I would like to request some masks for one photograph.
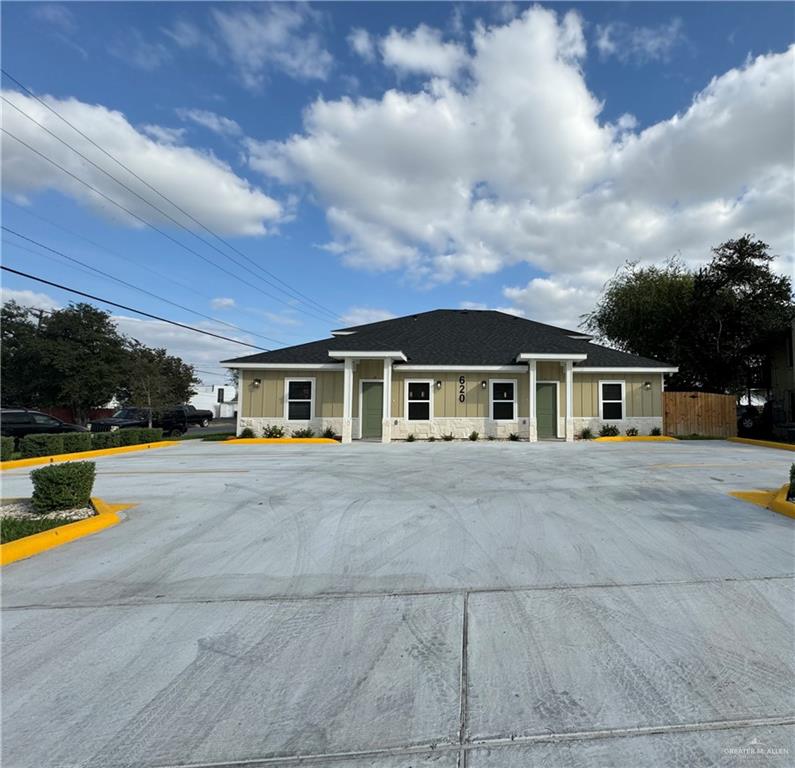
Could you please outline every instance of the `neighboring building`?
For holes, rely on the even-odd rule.
[[[211,410],[216,418],[230,418],[234,416],[237,406],[236,397],[237,395],[235,385],[218,385],[214,384],[197,386],[195,395],[190,398],[189,403],[199,410]]]
[[[795,320],[793,320],[789,329],[782,334],[771,355],[772,418],[774,431],[791,433],[784,425],[795,426]]]
[[[249,426],[259,435],[265,425],[282,425],[288,432],[308,426],[318,432],[330,426],[346,443],[353,439],[405,439],[410,433],[420,438],[450,434],[463,439],[475,430],[483,437],[507,437],[514,432],[524,439],[571,439],[586,425],[596,432],[603,423],[615,424],[622,431],[635,426],[642,435],[662,425],[662,395],[664,374],[677,371],[673,366],[592,344],[589,336],[494,311],[437,310],[334,331],[329,339],[224,361],[223,365],[240,371],[238,430]]]

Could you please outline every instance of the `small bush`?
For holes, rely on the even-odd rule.
[[[92,449],[96,450],[114,448],[120,446],[119,437],[119,432],[102,432],[90,433]]]
[[[67,463],[50,465],[33,471],[30,475],[34,488],[31,500],[34,511],[41,513],[88,506],[95,478],[95,462],[69,462]]]
[[[488,441],[493,441],[495,440],[495,436],[493,435],[489,435],[487,438]]]
[[[406,438],[406,442],[414,442],[415,440],[416,439],[414,434],[413,433],[409,433]]]
[[[793,463],[790,468],[789,485],[788,495],[787,498],[791,501],[795,500],[795,463]]]
[[[617,426],[609,424],[603,424],[598,432],[601,437],[615,437],[620,435],[619,430]]]
[[[76,432],[62,434],[63,448],[64,453],[73,453],[91,450],[91,438],[90,433],[84,433]]]
[[[293,431],[292,436],[296,438],[311,438],[315,435],[314,431],[310,428],[302,428]]]
[[[335,439],[336,435],[335,430],[330,426],[324,429],[322,433],[322,437],[328,439]]]
[[[441,439],[444,441],[453,441],[454,437],[452,433],[448,434],[444,434]]]
[[[639,433],[637,428],[633,427],[631,427],[626,429],[625,434],[630,437],[634,436],[638,436]]]
[[[245,439],[250,439],[255,437],[254,431],[250,427],[246,427],[241,430],[239,437]]]
[[[13,437],[9,437],[3,436],[0,440],[0,460],[5,461],[10,460],[15,451],[15,442]]]
[[[263,437],[268,438],[282,438],[286,435],[283,427],[275,425],[266,425],[263,431]]]
[[[650,432],[651,437],[652,436],[661,436],[662,433],[660,428],[658,427],[653,427]]]
[[[581,440],[589,440],[593,439],[594,435],[592,429],[589,427],[584,427],[581,431],[579,436]]]
[[[510,433],[509,436],[509,440],[512,441],[519,441],[519,437],[518,433]]]
[[[125,428],[117,431],[119,436],[119,445],[122,446],[136,445],[142,442],[141,438],[142,428]]]
[[[20,441],[20,451],[23,458],[28,458],[55,455],[63,453],[63,435],[57,434],[34,434],[23,437]]]
[[[469,436],[469,440],[472,441],[477,441],[479,438],[479,433],[476,431],[472,431]]]
[[[163,437],[163,428],[142,428],[139,435],[141,443],[152,443],[161,441]]]
[[[435,442],[436,438],[434,435],[431,435],[426,439],[430,442]]]

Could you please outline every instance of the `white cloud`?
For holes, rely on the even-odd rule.
[[[162,144],[181,144],[187,129],[182,128],[174,128],[162,126],[154,124],[145,124],[138,127],[142,132],[156,141]]]
[[[487,304],[481,302],[463,301],[458,304],[461,309],[480,310],[490,310],[515,315],[521,317],[525,315],[525,310],[519,307],[511,306],[499,306],[491,307]]]
[[[379,42],[384,64],[402,73],[411,74],[426,74],[449,78],[454,77],[467,61],[467,55],[464,47],[457,43],[443,41],[439,30],[420,24],[412,33],[393,29]]]
[[[117,35],[108,45],[108,52],[132,66],[145,72],[152,72],[171,59],[171,55],[167,47],[160,43],[147,40],[138,29],[132,27]]]
[[[61,100],[43,95],[45,101],[156,188],[209,227],[220,233],[232,235],[261,235],[282,218],[284,212],[280,203],[235,174],[232,169],[209,153],[190,147],[162,143],[135,129],[120,112],[70,99]],[[2,142],[3,180],[4,192],[19,196],[47,190],[56,190],[105,215],[135,227],[140,224],[9,137],[4,136]],[[146,220],[162,224],[167,222],[165,218],[77,156],[11,107],[3,109],[3,127]],[[62,133],[62,123],[40,103],[15,91],[3,90],[3,95],[57,135]],[[107,158],[88,142],[75,134],[69,136],[70,143],[102,167],[107,166]],[[135,181],[130,179],[128,184],[135,189]]]
[[[682,19],[674,18],[670,22],[654,27],[634,27],[622,22],[615,22],[604,25],[597,25],[595,43],[597,49],[602,57],[616,56],[619,60],[625,62],[630,60],[640,63],[655,60],[668,61],[674,49],[685,41]]]
[[[178,108],[176,111],[177,115],[184,121],[192,122],[220,135],[229,136],[238,136],[242,135],[242,130],[240,126],[236,121],[211,111],[200,109],[194,109]]]
[[[367,324],[389,319],[394,318],[395,314],[385,309],[355,306],[348,309],[342,316],[343,323],[340,327],[349,327]]]
[[[228,309],[236,307],[236,302],[234,298],[226,297],[219,297],[211,299],[211,306],[215,309]]]
[[[661,261],[678,252],[689,264],[709,259],[711,247],[747,231],[756,233],[787,259],[793,254],[793,71],[795,48],[759,57],[712,80],[684,112],[637,132],[637,123],[627,114],[611,125],[600,117],[603,105],[589,90],[581,67],[585,49],[581,17],[534,7],[507,25],[475,28],[472,54],[466,63],[470,77],[458,84],[439,78],[415,89],[390,89],[379,98],[318,99],[305,110],[303,130],[283,142],[248,143],[250,167],[287,184],[306,184],[325,211],[334,239],[324,247],[357,269],[404,270],[422,284],[499,272],[508,265],[531,264],[542,281],[512,288],[511,298],[529,311],[575,321],[611,272],[626,260]]]
[[[366,29],[360,28],[353,28],[346,39],[352,51],[365,60],[369,62],[373,61],[375,56],[375,44],[370,34]]]
[[[212,9],[212,17],[228,54],[237,67],[243,83],[247,88],[258,89],[262,85],[268,72],[273,69],[281,71],[294,78],[305,80],[316,79],[325,80],[333,64],[332,56],[324,47],[317,29],[319,15],[308,6],[273,3],[229,10]]]
[[[46,294],[29,290],[17,290],[8,288],[4,286],[0,288],[0,295],[2,303],[13,301],[22,306],[48,310],[60,309],[60,304],[54,299]]]
[[[77,30],[78,26],[73,13],[65,5],[50,3],[35,4],[32,11],[33,15],[37,20],[54,26],[58,28],[63,32],[67,34],[73,33]]]

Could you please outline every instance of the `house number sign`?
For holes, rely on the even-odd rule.
[[[459,377],[459,392],[458,399],[460,403],[464,403],[466,398],[465,391],[465,378],[463,375]]]

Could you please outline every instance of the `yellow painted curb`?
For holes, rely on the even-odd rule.
[[[168,447],[180,444],[180,441],[160,441],[151,443],[145,443],[134,445],[72,453],[68,453],[49,456],[34,457],[0,462],[0,471],[39,465],[87,459],[97,457],[120,454],[151,449]]]
[[[337,440],[326,438],[236,438],[219,441],[222,444],[340,444]]]
[[[757,446],[791,451],[795,451],[795,444],[789,443],[781,443],[773,441],[760,440],[748,438],[734,437],[730,437],[726,440],[733,442]]]
[[[102,499],[91,497],[91,503],[98,515],[70,523],[0,545],[0,567],[32,556],[118,524],[121,520],[119,512],[135,505],[129,504],[109,504]]]
[[[750,491],[732,491],[729,495],[738,499],[752,503],[756,505],[795,519],[795,503],[787,501],[787,497],[789,486],[788,484],[775,491],[756,490]]]
[[[594,438],[594,442],[677,442],[676,438],[668,436],[612,436],[610,437],[598,437]]]

